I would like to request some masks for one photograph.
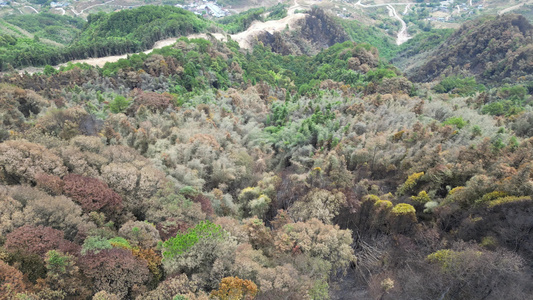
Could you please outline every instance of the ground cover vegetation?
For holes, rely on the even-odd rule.
[[[516,82],[495,84],[475,74],[457,72],[428,83],[413,83],[401,71],[379,56],[379,50],[370,44],[347,41],[334,44],[312,55],[284,55],[259,42],[251,51],[241,50],[236,42],[180,38],[176,44],[145,54],[133,55],[100,68],[76,64],[31,75],[11,72],[0,77],[0,242],[0,299],[315,299],[347,299],[358,293],[365,299],[526,299],[533,291],[530,281],[533,255],[532,181],[533,135],[532,86],[525,77]],[[96,37],[98,26],[123,22],[106,15],[98,15],[89,23]],[[108,32],[111,41],[124,42],[117,32],[139,33],[134,25]],[[90,42],[88,34],[77,38]]]

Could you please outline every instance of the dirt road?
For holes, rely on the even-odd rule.
[[[127,58],[128,55],[131,55],[135,53],[131,53],[129,54],[119,55],[113,56],[109,56],[97,58],[91,58],[79,60],[72,61],[72,63],[85,63],[94,66],[102,67],[108,62],[116,62],[120,59]],[[151,53],[154,49],[158,49],[174,44],[178,38],[168,38],[168,39],[157,41],[151,49],[145,51],[143,52],[147,54]],[[58,68],[67,64],[61,64],[54,67]]]
[[[61,15],[65,15],[66,11],[62,8],[54,8],[57,10],[61,11]]]
[[[288,24],[289,27],[295,22],[300,19],[305,18],[306,14],[292,14],[280,20],[273,20],[265,22],[256,21],[245,31],[231,36],[234,41],[238,42],[241,48],[248,49],[252,48],[253,42],[253,38],[257,36],[261,33],[266,31],[272,34],[277,31],[281,31],[285,29]]]
[[[37,14],[40,12],[38,11],[33,7],[31,6],[25,6],[23,7],[29,8],[35,12]]]
[[[393,5],[407,5],[406,9],[405,9],[404,13],[406,12],[409,5],[415,5],[417,4],[412,2],[394,3],[382,4],[368,5],[362,4],[360,0],[353,6],[360,6],[364,8],[368,8],[384,6],[389,10],[389,16],[393,17],[399,20],[401,24],[401,27],[397,35],[396,44],[401,45],[413,37],[408,36],[407,29],[407,25],[403,20],[397,13]]]
[[[413,38],[408,35],[407,30],[407,26],[406,24],[401,17],[399,17],[395,9],[392,5],[387,5],[387,9],[391,12],[393,17],[399,20],[401,24],[401,28],[397,35],[396,45],[400,45],[406,42],[410,39]]]
[[[285,18],[278,20],[273,20],[265,22],[257,21],[253,22],[251,26],[245,31],[232,35],[230,36],[234,41],[238,42],[241,48],[248,49],[252,47],[253,43],[253,39],[261,33],[266,31],[272,34],[277,31],[282,31],[288,26],[289,28],[298,20],[305,18],[306,14],[295,14],[295,11],[305,9],[310,7],[301,5],[295,0],[292,6],[288,8],[287,15]]]
[[[104,3],[98,4],[97,4],[87,7],[81,10],[79,13],[77,12],[72,8],[71,11],[77,16],[81,15],[84,11],[94,7],[99,6],[105,5],[115,1],[116,0],[111,0]]]

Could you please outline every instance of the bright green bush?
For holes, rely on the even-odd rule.
[[[110,244],[114,247],[119,248],[130,249],[132,248],[130,244],[125,238],[120,237],[116,237],[108,240]]]
[[[474,77],[449,76],[445,78],[438,84],[433,88],[436,92],[441,93],[453,93],[458,94],[462,96],[470,96],[474,94],[479,91],[484,91],[484,86],[477,83]]]
[[[131,103],[131,100],[126,99],[124,96],[118,95],[120,96],[116,96],[114,100],[109,103],[109,109],[114,113],[119,113],[123,112],[128,108]]]
[[[462,117],[453,117],[449,118],[442,123],[444,125],[453,125],[457,127],[458,129],[462,129],[467,123],[468,122],[464,121]]]
[[[525,109],[521,105],[514,102],[510,100],[500,100],[502,101],[493,102],[483,106],[481,111],[483,114],[487,114],[495,116],[508,116],[515,115],[523,111]]]
[[[189,229],[185,234],[178,233],[175,238],[171,238],[163,243],[164,252],[163,253],[164,258],[171,258],[184,253],[188,251],[192,247],[202,239],[208,239],[221,240],[227,235],[220,225],[216,225],[209,221],[203,221],[198,224],[194,227]]]
[[[100,236],[91,236],[87,238],[86,238],[82,246],[82,254],[84,254],[88,252],[92,252],[97,253],[101,251],[102,250],[108,249],[112,249],[113,247],[108,239],[105,238]]]

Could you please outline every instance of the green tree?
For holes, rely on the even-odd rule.
[[[46,65],[44,68],[43,72],[44,74],[50,76],[48,75],[52,75],[58,73],[58,70],[57,70],[53,67],[49,65]]]
[[[115,97],[115,99],[109,103],[109,109],[114,113],[119,113],[123,112],[130,106],[131,102],[131,100],[127,99],[123,96],[119,95],[120,96]]]

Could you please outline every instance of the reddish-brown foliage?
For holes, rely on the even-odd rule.
[[[140,89],[136,89],[135,92],[136,94],[134,98],[133,103],[128,110],[128,113],[131,115],[135,114],[142,105],[152,112],[161,112],[173,104],[174,98],[173,96],[167,93],[162,94],[151,92],[144,92]]]
[[[23,274],[18,270],[10,266],[1,260],[0,261],[0,300],[4,300],[13,299],[16,294],[18,293],[25,292],[26,286],[23,281]]]
[[[80,204],[85,212],[102,210],[106,212],[117,212],[122,206],[122,197],[111,189],[109,188],[107,184],[95,178],[86,177],[75,174],[70,174],[64,177],[65,187],[64,185],[65,194],[73,198],[73,200]]]
[[[172,219],[170,219],[163,222],[156,224],[156,228],[159,232],[161,240],[166,240],[172,237],[175,237],[178,232],[184,233],[187,229],[191,227],[191,225],[183,221]]]
[[[58,249],[65,253],[69,253],[74,255],[78,255],[80,250],[79,246],[71,242],[64,239],[64,234],[62,231],[51,228],[52,227],[24,225],[24,226],[17,228],[6,236],[5,249],[12,251],[20,250],[39,255],[43,258],[48,251]]]
[[[208,215],[213,215],[214,211],[212,207],[212,205],[210,199],[202,194],[198,194],[193,197],[191,197],[191,199],[193,202],[200,203],[202,211]]]
[[[134,298],[135,291],[141,289],[143,285],[150,280],[150,273],[146,261],[137,259],[133,255],[131,251],[124,249],[113,248],[115,249],[104,250],[96,254],[91,252],[81,257],[80,262],[82,270],[85,275],[93,280],[93,289],[95,293],[102,290],[118,295],[121,298]]]

